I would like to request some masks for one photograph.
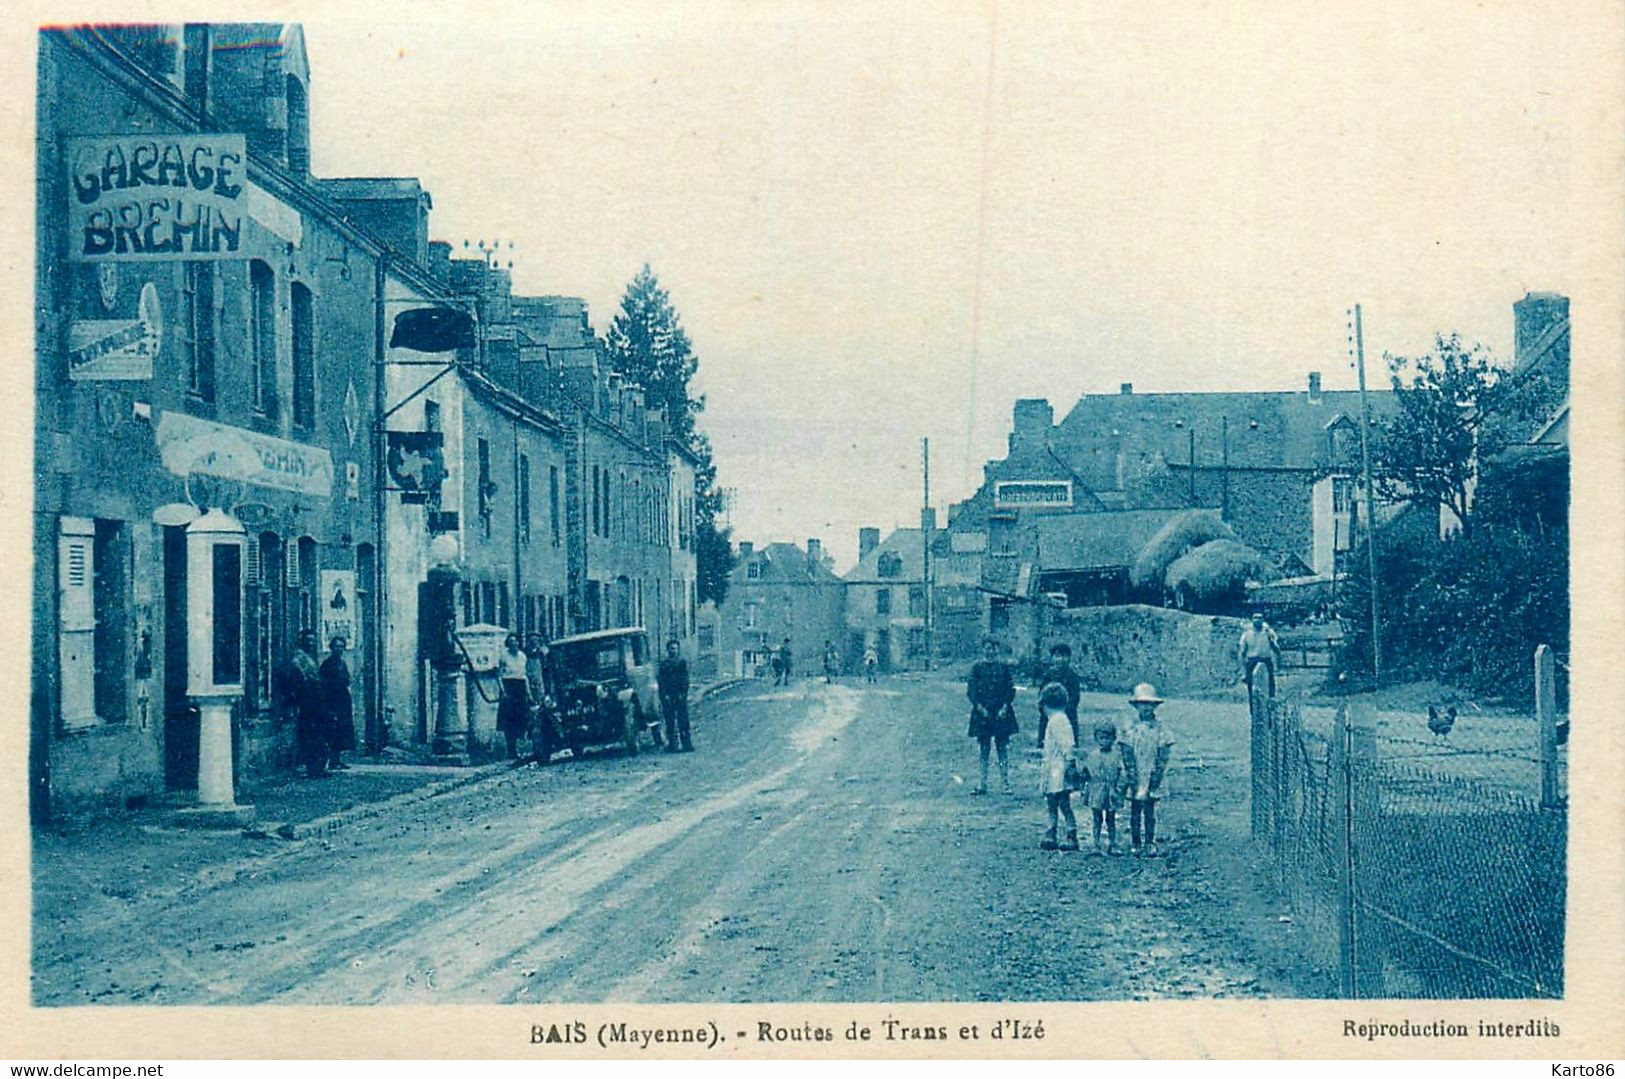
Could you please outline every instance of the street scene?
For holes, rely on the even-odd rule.
[[[1570,707],[1570,328],[1607,322],[1583,302],[1545,174],[1445,206],[1390,194],[1382,259],[1345,227],[1347,179],[1325,145],[1286,164],[1255,111],[1261,98],[1320,103],[1321,68],[1305,59],[1243,93],[1194,26],[1168,39],[1194,66],[1163,86],[1119,97],[1145,33],[1020,17],[999,31],[973,14],[940,57],[839,19],[676,23],[470,29],[466,36],[323,22],[64,25],[38,31],[32,608],[28,764],[31,997],[35,1006],[1281,999],[1562,999],[1566,989],[1570,748],[1591,736]],[[1441,88],[1423,65],[1373,58],[1370,79],[1399,78],[1498,160],[1558,156],[1566,70],[1523,62],[1521,30],[1484,28],[1500,81]],[[1349,114],[1350,140],[1409,146],[1413,116]],[[1099,53],[1077,84],[1061,78],[1063,45]],[[1487,101],[1518,103],[1505,127],[1470,127]],[[1237,37],[1273,64],[1282,49],[1264,32]],[[1077,101],[1099,122],[1061,122],[1054,102]],[[1403,279],[1373,267],[1398,249],[1413,262]],[[804,82],[808,52],[840,60]]]

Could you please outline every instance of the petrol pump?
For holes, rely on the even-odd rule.
[[[449,533],[441,533],[430,543],[430,555],[435,564],[428,569],[426,581],[420,586],[420,646],[432,672],[431,748],[436,757],[466,758],[468,719],[462,707],[462,655],[457,643],[457,588],[462,576],[456,564],[459,552],[456,538]]]
[[[243,697],[243,628],[245,607],[244,574],[247,540],[244,528],[233,516],[213,507],[187,524],[185,537],[187,561],[187,693],[200,713],[198,780],[198,804],[189,814],[195,822],[236,824],[253,818],[253,807],[235,804],[231,710]]]

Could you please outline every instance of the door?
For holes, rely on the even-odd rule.
[[[875,646],[878,656],[880,669],[887,672],[891,671],[893,666],[893,659],[891,641],[891,634],[889,629],[878,629],[876,633]]]
[[[187,567],[185,527],[167,525],[163,530],[163,610],[164,614],[163,655],[164,746],[166,787],[171,790],[196,790],[198,775],[199,716],[187,695],[188,667]]]

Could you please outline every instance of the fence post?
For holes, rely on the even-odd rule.
[[[1257,839],[1266,834],[1272,796],[1271,781],[1279,782],[1279,777],[1270,775],[1274,756],[1270,742],[1270,732],[1266,710],[1256,694],[1249,693],[1251,790],[1250,806],[1252,838]]]
[[[1541,772],[1541,808],[1546,809],[1558,808],[1561,803],[1557,779],[1557,737],[1556,732],[1557,714],[1555,686],[1555,658],[1550,647],[1542,643],[1534,652],[1535,704],[1539,735],[1539,756]]]
[[[1341,994],[1348,1000],[1377,994],[1379,968],[1375,943],[1363,930],[1369,922],[1360,912],[1359,836],[1378,833],[1376,710],[1372,697],[1350,698],[1339,711],[1330,742],[1330,754],[1335,848],[1338,852],[1337,869],[1339,969]]]

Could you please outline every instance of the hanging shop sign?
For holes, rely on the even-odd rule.
[[[162,307],[156,287],[150,281],[141,287],[135,319],[84,319],[70,322],[68,340],[69,378],[75,381],[149,380],[153,377],[155,359],[162,346],[164,328]]]
[[[230,259],[246,257],[244,223],[249,203],[245,141],[243,134],[135,134],[69,139],[69,256],[72,261],[94,262],[190,259]]]
[[[159,416],[155,434],[164,467],[179,476],[201,475],[223,477],[256,486],[324,498],[331,497],[334,471],[330,454],[324,449],[206,420],[167,410]]]
[[[435,431],[391,431],[386,431],[386,462],[391,486],[401,493],[403,504],[424,504],[437,495],[446,476],[443,455],[443,433]]]
[[[354,649],[357,639],[357,608],[355,594],[355,572],[351,570],[321,570],[320,576],[321,618],[321,643],[324,648],[336,636],[344,637],[350,649]]]

